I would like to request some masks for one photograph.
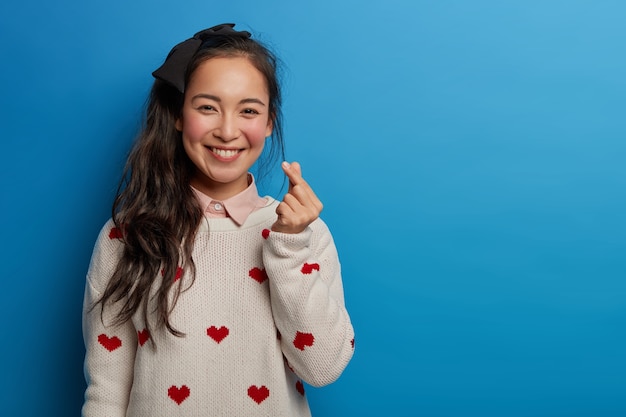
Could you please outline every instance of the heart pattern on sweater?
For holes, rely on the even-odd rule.
[[[98,342],[106,349],[110,352],[111,352],[117,349],[122,346],[122,342],[117,336],[109,337],[105,334],[100,334],[98,337]]]
[[[207,335],[217,342],[218,344],[225,338],[229,335],[229,330],[227,327],[223,326],[222,325],[219,329],[215,326],[210,326],[212,327],[207,328]]]
[[[300,350],[305,351],[303,350],[307,347],[313,346],[314,342],[314,338],[313,334],[309,333],[303,333],[298,331],[293,341],[293,345]]]
[[[318,263],[311,263],[313,264],[304,263],[304,264],[301,269],[301,272],[304,274],[310,274],[314,271],[313,270],[319,271],[320,269],[320,267]]]
[[[182,277],[183,273],[183,269],[181,267],[177,267],[176,274],[175,272],[175,277],[174,281],[176,281]]]
[[[269,397],[270,393],[267,387],[265,386],[258,387],[255,385],[253,385],[248,388],[248,396],[252,399],[258,404],[260,404],[266,399]]]
[[[298,380],[296,383],[296,390],[303,396],[305,395],[305,391],[304,386],[302,382],[303,381]]]
[[[269,278],[268,277],[266,271],[257,267],[253,267],[249,272],[249,276],[258,282],[262,283]]]
[[[182,385],[180,389],[176,386],[171,386],[168,390],[168,397],[170,398],[179,405],[190,396],[190,389],[186,385]]]
[[[116,239],[122,239],[123,237],[122,231],[117,227],[112,227],[109,232],[109,237],[111,240]]]
[[[269,237],[270,231],[269,229],[263,229],[262,232],[262,236],[265,240],[266,239]]]
[[[184,272],[183,268],[179,267],[178,266],[175,273],[174,282],[181,278]],[[165,269],[162,269],[161,272],[161,274],[164,278],[165,274]]]
[[[143,346],[150,337],[150,333],[148,329],[143,329],[145,330],[138,331],[138,342],[140,346]]]

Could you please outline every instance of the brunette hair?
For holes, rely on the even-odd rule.
[[[182,291],[189,288],[195,278],[195,266],[192,255],[196,232],[203,218],[202,210],[189,184],[195,168],[183,148],[181,133],[174,126],[182,111],[184,95],[171,85],[157,78],[149,94],[143,127],[130,152],[112,209],[113,222],[123,233],[123,248],[116,268],[102,296],[97,302],[101,304],[101,315],[107,303],[122,303],[113,324],[125,323],[140,309],[146,326],[150,329],[149,313],[155,313],[157,327],[164,327],[175,336],[184,336],[170,324],[170,315]],[[273,126],[269,147],[257,164],[260,179],[279,158],[284,158],[284,145],[282,131],[281,96],[278,74],[278,59],[268,48],[256,40],[239,36],[224,36],[195,52],[185,72],[185,85],[201,63],[216,57],[246,57],[265,78],[269,95],[269,111]],[[181,283],[174,285],[180,268],[189,273],[193,281],[183,289]],[[151,290],[156,301],[155,311],[149,311],[148,307]],[[174,294],[170,303],[168,294],[171,290]]]

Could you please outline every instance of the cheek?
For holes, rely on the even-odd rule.
[[[254,121],[254,122],[242,129],[249,141],[252,146],[256,146],[263,145],[265,141],[267,130],[267,121]]]
[[[186,119],[183,123],[182,130],[183,138],[187,141],[192,143],[196,143],[202,141],[203,137],[207,130],[207,126],[192,118],[190,119]]]

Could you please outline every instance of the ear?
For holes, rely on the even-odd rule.
[[[273,131],[273,126],[274,122],[272,117],[271,116],[268,120],[268,122],[266,128],[265,136],[266,138],[270,136],[272,136],[271,135]]]
[[[175,129],[180,132],[182,132],[182,127],[183,123],[182,119],[182,115],[176,119],[175,122]]]

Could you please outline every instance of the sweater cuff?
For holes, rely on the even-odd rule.
[[[299,233],[293,234],[271,231],[267,237],[266,240],[268,247],[276,256],[283,258],[293,256],[293,254],[309,247],[311,242],[312,232],[311,228],[309,227]]]

